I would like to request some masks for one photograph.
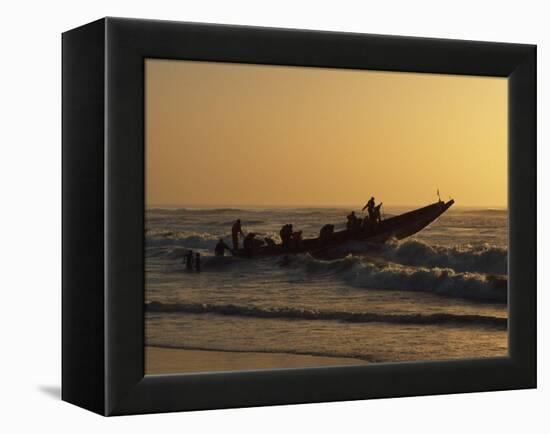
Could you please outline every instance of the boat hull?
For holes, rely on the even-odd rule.
[[[314,254],[323,252],[342,245],[349,241],[358,241],[373,244],[382,244],[391,239],[402,239],[417,233],[430,224],[445,212],[454,204],[454,199],[447,202],[440,201],[418,209],[380,221],[373,227],[366,229],[354,231],[345,230],[334,232],[330,239],[322,241],[318,238],[304,239],[299,247],[291,249],[286,249],[280,244],[261,247],[253,252],[242,249],[235,252],[235,256],[248,257],[267,256],[308,252]]]

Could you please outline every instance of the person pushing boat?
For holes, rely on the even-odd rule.
[[[188,250],[186,253],[185,258],[185,262],[187,271],[191,271],[193,268],[193,252],[192,250]]]
[[[291,224],[285,224],[281,229],[279,233],[280,235],[282,245],[283,249],[288,250],[290,246],[290,243],[293,232],[293,225]]]
[[[196,272],[200,272],[201,270],[201,257],[199,252],[196,252],[195,257],[195,270]]]
[[[233,253],[233,252],[230,247],[226,244],[222,238],[220,238],[214,249],[216,257],[217,256],[224,256],[225,252],[225,250],[227,250]]]
[[[232,238],[233,250],[236,251],[239,249],[239,233],[244,239],[244,234],[242,230],[241,223],[240,219],[238,219],[233,223],[232,230]]]

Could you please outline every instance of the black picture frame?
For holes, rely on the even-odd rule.
[[[536,387],[536,46],[532,45],[310,31],[113,18],[105,18],[62,34],[63,70],[63,178],[62,399],[103,415],[113,415],[348,400],[530,388]],[[246,63],[508,77],[509,103],[509,357],[435,362],[386,363],[357,366],[144,376],[144,62],[146,58],[175,59]]]

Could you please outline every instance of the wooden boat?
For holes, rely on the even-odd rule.
[[[344,230],[334,232],[329,239],[312,238],[302,240],[299,246],[288,249],[283,248],[282,244],[276,244],[272,246],[262,246],[252,250],[240,249],[235,253],[236,256],[245,257],[253,257],[271,255],[277,255],[309,252],[313,254],[320,253],[327,250],[344,245],[347,241],[357,241],[374,244],[382,244],[391,239],[402,239],[410,236],[422,230],[445,212],[454,204],[454,199],[447,202],[439,201],[424,207],[365,226],[354,230]]]

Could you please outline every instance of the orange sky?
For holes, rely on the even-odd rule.
[[[422,205],[435,201],[438,187],[444,200],[453,195],[458,206],[507,206],[507,79],[497,78],[313,68],[147,59],[146,64],[146,206],[204,205],[315,206],[362,205],[372,194],[386,205]]]

